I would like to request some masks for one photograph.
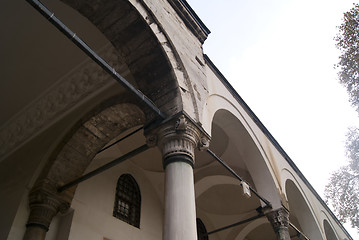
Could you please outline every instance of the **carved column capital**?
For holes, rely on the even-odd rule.
[[[288,228],[289,224],[289,213],[285,208],[282,208],[266,213],[267,218],[270,222],[277,236],[277,240],[290,240],[289,232]]]
[[[59,212],[64,212],[70,207],[70,203],[66,201],[57,194],[57,187],[54,183],[47,179],[43,179],[35,184],[35,185],[30,192],[29,197],[29,201],[30,213],[27,225],[27,227],[38,227],[43,229],[47,231],[49,227],[53,217]]]
[[[168,121],[162,125],[158,128],[151,131],[147,134],[147,144],[150,146],[158,146],[162,152],[163,160],[164,167],[171,162],[176,161],[181,161],[189,163],[193,168],[194,162],[194,150],[197,148],[201,150],[208,148],[209,144],[209,137],[208,137],[188,118],[183,114],[178,117],[172,119]]]

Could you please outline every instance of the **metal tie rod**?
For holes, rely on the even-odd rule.
[[[296,237],[297,237],[301,240],[310,240],[307,236],[298,229],[295,225],[290,222],[289,221],[289,226],[293,228],[297,233]]]
[[[100,153],[108,149],[109,148],[110,148],[120,142],[131,136],[139,131],[143,129],[143,127],[141,127],[123,137],[109,145],[103,148],[96,153]]]
[[[233,227],[249,222],[255,220],[264,216],[263,212],[262,214],[261,212],[259,215],[246,219],[230,225],[217,229],[207,233],[206,235],[208,235],[216,233]]]
[[[103,172],[108,169],[113,167],[118,164],[123,162],[123,161],[127,160],[132,157],[136,156],[136,155],[145,151],[150,148],[145,144],[140,147],[116,159],[92,171],[68,183],[62,186],[57,189],[58,192],[62,192],[67,189],[90,178]]]
[[[118,82],[124,87],[131,92],[138,98],[146,104],[152,110],[159,116],[163,119],[167,118],[166,117],[149,98],[136,88],[123,77],[112,67],[103,59],[95,52],[82,40],[73,32],[62,22],[44,5],[40,1],[36,0],[25,0],[30,4],[44,16],[51,23],[59,30],[76,45],[87,55],[99,65]]]
[[[235,177],[239,180],[242,181],[244,180],[238,175],[238,174],[233,171],[235,170],[232,169],[223,161],[213,152],[209,149],[207,149],[207,152],[212,156],[223,166]],[[270,202],[262,197],[250,186],[249,187],[250,191],[253,193],[261,200],[270,208],[272,208],[272,206]]]

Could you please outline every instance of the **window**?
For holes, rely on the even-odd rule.
[[[115,201],[114,205],[113,216],[138,228],[139,228],[140,224],[140,219],[141,197],[140,190],[136,181],[130,174],[122,174],[119,179],[117,183]]]
[[[201,220],[202,219],[197,218],[196,220],[197,228],[197,239],[200,240],[208,240],[208,237],[206,228],[204,224]]]

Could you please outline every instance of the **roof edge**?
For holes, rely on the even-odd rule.
[[[187,2],[186,0],[167,0],[184,22],[185,24],[191,31],[200,41],[203,45],[204,42],[207,38],[210,33],[210,31],[201,20],[195,12],[190,6]]]

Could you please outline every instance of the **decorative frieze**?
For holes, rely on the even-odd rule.
[[[67,111],[76,106],[79,102],[95,92],[113,83],[110,76],[106,73],[94,62],[90,59],[88,59],[60,79],[53,85],[41,96],[27,106],[4,125],[0,127],[0,160],[8,155],[18,148],[24,143],[37,135],[38,133],[47,128],[57,119]],[[105,59],[120,72],[125,72],[127,68],[122,62],[118,54],[116,54],[115,50],[110,44],[100,51],[100,55]]]

